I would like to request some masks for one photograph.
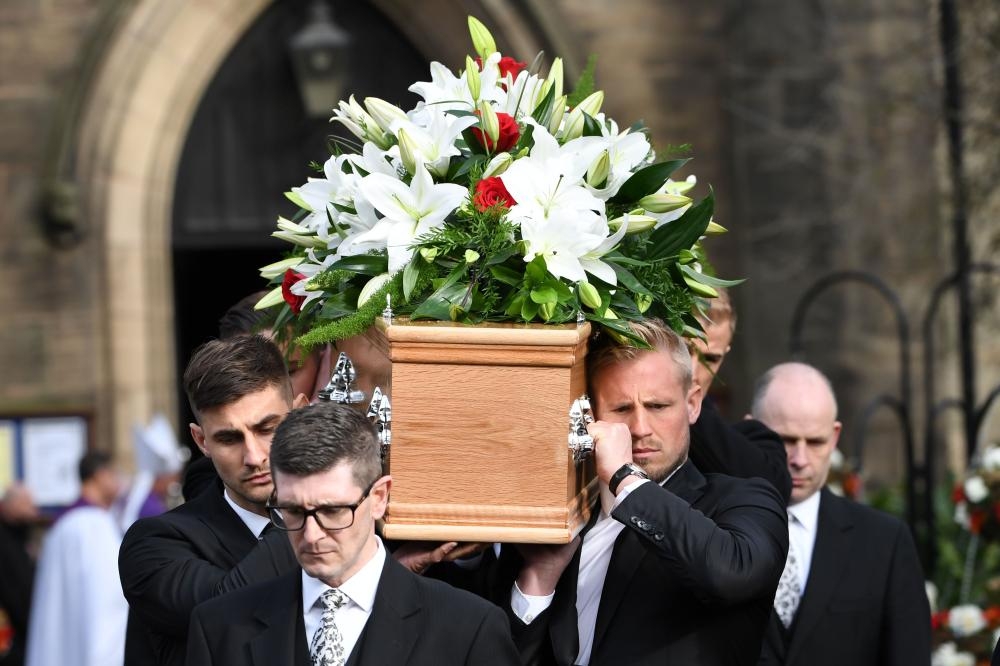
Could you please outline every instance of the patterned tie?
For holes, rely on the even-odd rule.
[[[793,544],[790,542],[785,566],[778,584],[774,601],[774,608],[786,629],[791,626],[800,601],[800,568]]]
[[[320,600],[324,607],[321,626],[314,634],[310,647],[310,652],[313,666],[344,666],[345,662],[344,648],[341,635],[335,623],[335,612],[346,604],[347,598],[342,592],[336,589],[329,589],[322,594]]]

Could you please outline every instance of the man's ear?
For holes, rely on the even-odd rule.
[[[834,421],[833,433],[831,439],[835,448],[838,444],[839,440],[840,433],[841,435],[842,425],[840,421]]]
[[[197,424],[192,422],[193,423],[189,423],[190,432],[193,440],[202,453],[207,457],[211,457],[205,445],[205,436],[202,427]]]
[[[697,420],[700,414],[703,397],[703,389],[698,383],[692,381],[691,386],[688,392],[686,402],[686,406],[688,413],[689,425],[693,425]]]
[[[309,398],[304,394],[300,392],[293,401],[292,405],[292,409],[298,409],[305,406],[309,404]]]
[[[370,495],[373,501],[372,506],[372,510],[373,518],[377,520],[385,516],[392,480],[391,476],[385,474],[377,483],[375,487],[370,491]]]

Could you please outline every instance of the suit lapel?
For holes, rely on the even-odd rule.
[[[404,568],[391,556],[387,554],[372,610],[361,639],[352,654],[349,661],[360,664],[405,664],[419,636],[422,625],[420,597],[416,585],[415,575]]]
[[[796,654],[804,640],[819,622],[828,603],[837,588],[850,554],[850,540],[853,523],[841,504],[846,501],[833,495],[824,488],[821,495],[816,537],[807,585],[792,628],[793,632],[788,648],[787,663],[793,663]]]
[[[204,501],[204,511],[199,512],[200,520],[216,537],[221,545],[230,555],[234,563],[242,560],[257,543],[256,537],[228,504],[222,494],[213,488],[199,496],[199,501]]]
[[[592,654],[594,654],[614,616],[625,597],[632,579],[637,574],[642,560],[650,554],[649,549],[644,546],[638,535],[626,526],[616,540],[608,570],[604,583],[596,622]],[[664,484],[664,488],[691,504],[701,497],[705,483],[705,478],[689,460]]]
[[[256,611],[255,618],[259,623],[259,631],[248,643],[254,666],[271,666],[278,664],[308,665],[309,661],[306,643],[301,596],[301,570],[296,570],[277,579],[269,587],[269,602]]]

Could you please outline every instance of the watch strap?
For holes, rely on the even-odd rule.
[[[648,479],[648,475],[639,466],[634,463],[626,463],[619,468],[612,476],[608,485],[609,489],[613,495],[615,495],[619,485],[627,476],[635,476],[644,479]]]

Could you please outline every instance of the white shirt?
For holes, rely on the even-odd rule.
[[[800,594],[804,593],[808,579],[815,542],[818,519],[818,512],[821,493],[817,492],[799,503],[788,506],[789,522],[789,548],[794,549],[799,565],[798,569],[800,576],[799,584]]]
[[[581,550],[577,587],[576,605],[578,622],[579,654],[574,664],[586,666],[589,662],[593,645],[594,633],[604,582],[610,563],[615,541],[626,526],[610,515],[624,500],[627,496],[648,480],[640,480],[622,489],[616,498],[604,483],[600,483],[600,496],[601,514],[584,538]],[[514,613],[522,622],[529,624],[550,605],[554,597],[554,592],[545,596],[523,594],[515,582],[511,594],[511,607]],[[679,470],[680,466],[659,485],[665,484]]]
[[[378,549],[371,559],[356,573],[338,588],[347,598],[346,604],[335,612],[335,623],[342,637],[345,657],[349,657],[359,638],[372,611],[376,593],[385,561],[386,552],[380,540],[376,537]],[[311,646],[314,635],[322,626],[323,605],[320,599],[323,593],[331,588],[320,580],[312,577],[302,571],[302,594],[304,622],[307,644]]]
[[[269,518],[260,515],[247,510],[234,502],[226,489],[224,492],[224,497],[226,501],[233,509],[237,515],[257,538],[260,539],[263,531],[270,523]]]

